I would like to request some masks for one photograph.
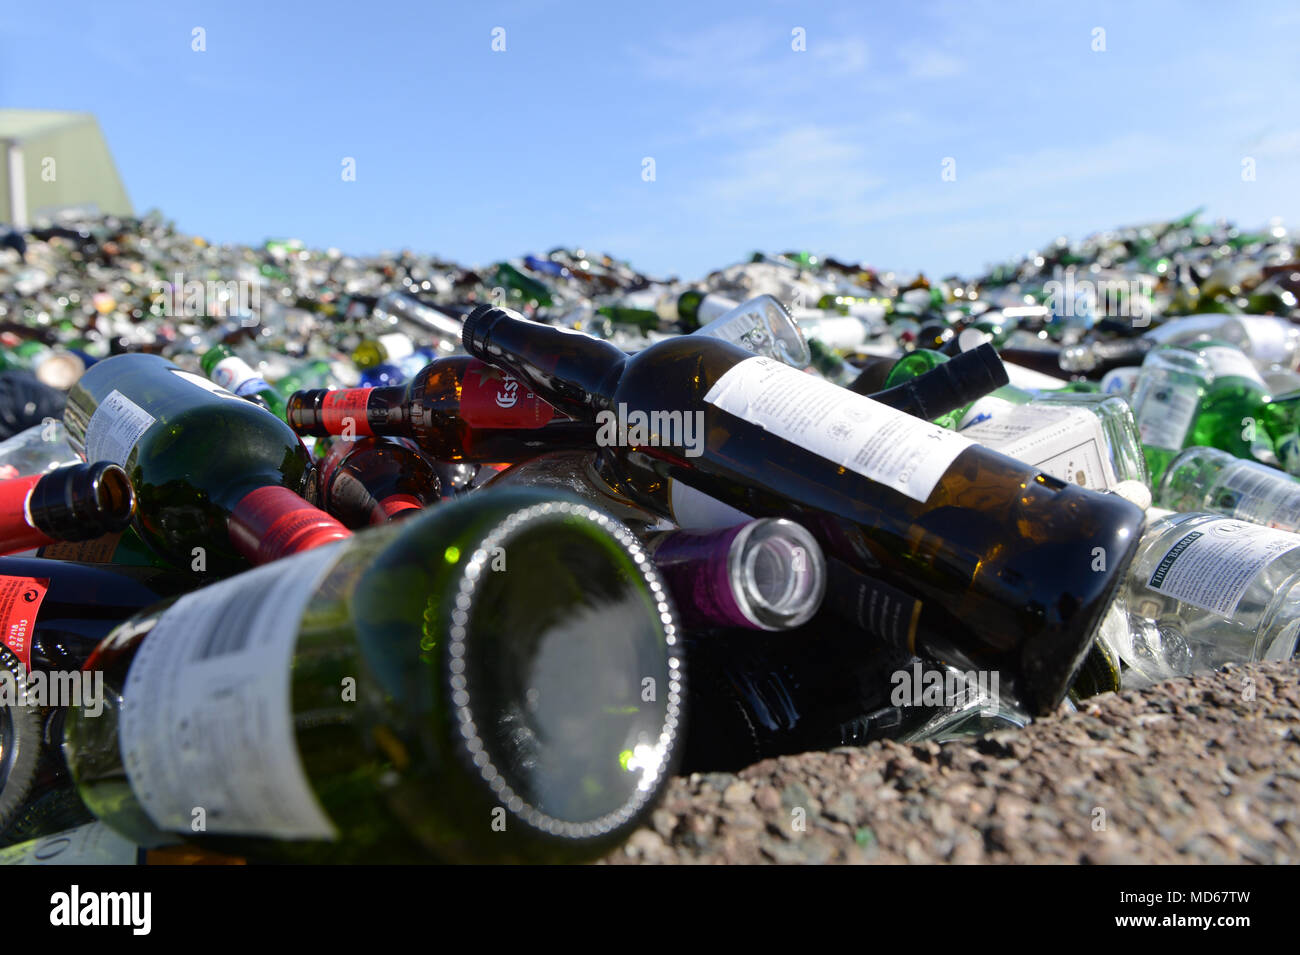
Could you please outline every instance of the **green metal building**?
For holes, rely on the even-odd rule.
[[[87,113],[38,110],[0,109],[0,222],[22,227],[52,216],[62,210],[77,209],[104,214],[132,215],[132,207],[95,117]]]

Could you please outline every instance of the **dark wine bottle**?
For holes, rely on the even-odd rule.
[[[84,541],[126,528],[130,523],[135,505],[135,497],[125,471],[114,463],[69,464],[42,474],[0,481],[0,553],[9,554],[39,547],[58,541]]]
[[[336,439],[318,466],[316,480],[309,488],[308,499],[353,530],[416,514],[421,508],[439,502],[441,492],[440,481],[432,465],[410,444],[403,440],[370,437],[352,441]]]
[[[1140,508],[1117,497],[1081,489],[900,411],[720,341],[682,337],[657,343],[631,356],[600,340],[530,321],[507,310],[482,306],[466,319],[463,344],[472,355],[501,366],[558,409],[589,422],[638,419],[644,424],[609,449],[613,456],[641,453],[662,483],[678,481],[753,516],[791,517],[814,531],[826,551],[889,585],[911,604],[902,648],[969,668],[999,671],[1002,687],[1034,713],[1047,713],[1063,699],[1111,597],[1131,561],[1144,520]],[[686,441],[687,424],[703,441]]]
[[[818,616],[812,623],[792,631],[761,633],[744,630],[693,631],[687,635],[686,655],[691,674],[688,702],[690,714],[681,772],[735,771],[769,757],[864,744],[875,739],[897,736],[922,725],[938,711],[932,707],[894,705],[891,701],[892,674],[909,671],[915,659],[905,652],[894,651],[860,634],[846,633],[842,624]]]
[[[556,410],[499,369],[463,355],[434,360],[406,385],[389,387],[299,391],[289,398],[288,422],[300,435],[339,435],[347,437],[378,435],[410,438],[429,456],[444,461],[507,462],[523,460],[543,451],[595,446],[594,429],[586,423],[565,420],[553,421]]]
[[[156,356],[131,354],[101,360],[88,369],[68,396],[65,419],[70,445],[90,462],[109,461],[124,466],[138,497],[134,527],[151,548],[179,567],[191,568],[200,555],[207,572],[229,573],[344,537],[351,533],[333,518],[306,502],[300,495],[307,487],[311,457],[292,430],[270,412]]]

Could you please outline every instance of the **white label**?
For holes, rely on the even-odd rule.
[[[671,512],[676,525],[683,530],[708,530],[732,527],[753,520],[752,516],[676,480],[670,480],[669,492]]]
[[[1200,350],[1200,354],[1205,358],[1210,365],[1216,378],[1229,377],[1242,377],[1264,386],[1264,381],[1249,358],[1236,348],[1221,346],[1211,346]]]
[[[1300,531],[1300,484],[1280,472],[1270,468],[1253,467],[1247,461],[1225,469],[1213,486],[1209,498],[1214,505],[1224,491],[1236,492],[1237,501],[1232,510],[1232,517],[1273,528],[1291,532]]]
[[[92,463],[107,461],[124,466],[135,445],[156,419],[115,389],[100,403],[87,424],[85,435],[85,453],[87,462]]]
[[[1200,390],[1194,385],[1155,382],[1151,385],[1146,397],[1138,409],[1138,422],[1141,442],[1146,446],[1168,450],[1177,450],[1182,448],[1199,406]]]
[[[813,453],[924,503],[955,458],[975,443],[966,438],[765,357],[754,357],[736,364],[716,382],[705,397],[705,401]]]
[[[1243,316],[1237,317],[1246,332],[1254,361],[1260,366],[1283,364],[1290,364],[1291,358],[1287,348],[1288,332],[1292,325],[1285,320],[1263,316]]]
[[[203,810],[207,832],[261,835],[282,839],[334,839],[337,833],[310,788],[295,742],[291,694],[291,664],[299,623],[307,603],[338,554],[337,545],[327,545],[188,594],[166,610],[141,644],[126,678],[119,731],[121,754],[132,790],[151,819],[161,829],[189,833],[197,809]]]
[[[815,338],[832,350],[845,351],[859,347],[867,339],[867,328],[861,320],[855,317],[827,314],[813,310],[798,310],[792,313],[806,338]]]
[[[259,377],[252,367],[236,355],[220,360],[214,367],[212,373],[212,379],[220,387],[237,394],[240,387],[250,380]]]
[[[1249,585],[1260,571],[1279,556],[1300,547],[1300,536],[1236,520],[1224,519],[1209,522],[1182,536],[1164,555],[1148,583],[1150,588],[1202,609],[1230,618]]]
[[[1114,488],[1118,483],[1114,473],[1104,432],[1096,415],[1087,409],[1028,404],[1014,408],[1009,414],[963,429],[963,435],[1002,453],[1038,468],[1051,476],[1088,488],[1104,490]]]
[[[138,847],[99,821],[43,837],[0,850],[0,865],[136,865],[138,856]]]
[[[220,397],[241,400],[233,393],[205,378],[176,368],[170,368],[171,372],[178,377],[201,388],[206,391]]]

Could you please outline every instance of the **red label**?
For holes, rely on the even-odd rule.
[[[321,414],[323,427],[331,434],[345,434],[350,424],[352,429],[349,433],[359,436],[369,436],[373,434],[369,424],[366,411],[370,394],[374,388],[360,388],[329,391],[322,401]]]
[[[241,499],[231,514],[228,523],[229,537],[240,553],[252,562],[260,565],[334,541],[351,537],[351,532],[333,517],[313,506],[291,490],[278,486],[268,486],[254,490]]]
[[[44,475],[37,474],[0,482],[0,553],[11,554],[50,543],[51,539],[28,523],[28,500],[35,485]]]
[[[0,576],[0,642],[17,656],[25,669],[30,670],[31,644],[38,612],[49,587],[49,579],[6,576]]]
[[[422,501],[416,496],[400,493],[385,497],[378,502],[379,506],[371,515],[371,524],[377,524],[385,522],[399,516],[407,516],[411,510],[419,510],[424,506]]]
[[[527,390],[525,386],[507,373],[488,364],[475,360],[467,365],[462,383],[459,415],[470,427],[528,429],[541,428],[557,414],[551,406]]]

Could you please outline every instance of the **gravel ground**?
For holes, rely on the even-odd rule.
[[[604,861],[611,863],[1300,863],[1300,661],[1245,665],[1090,699],[1075,713],[1056,713],[1022,730],[999,732],[981,739],[940,744],[881,743],[763,761],[736,774],[695,774],[674,779],[650,823]]]

